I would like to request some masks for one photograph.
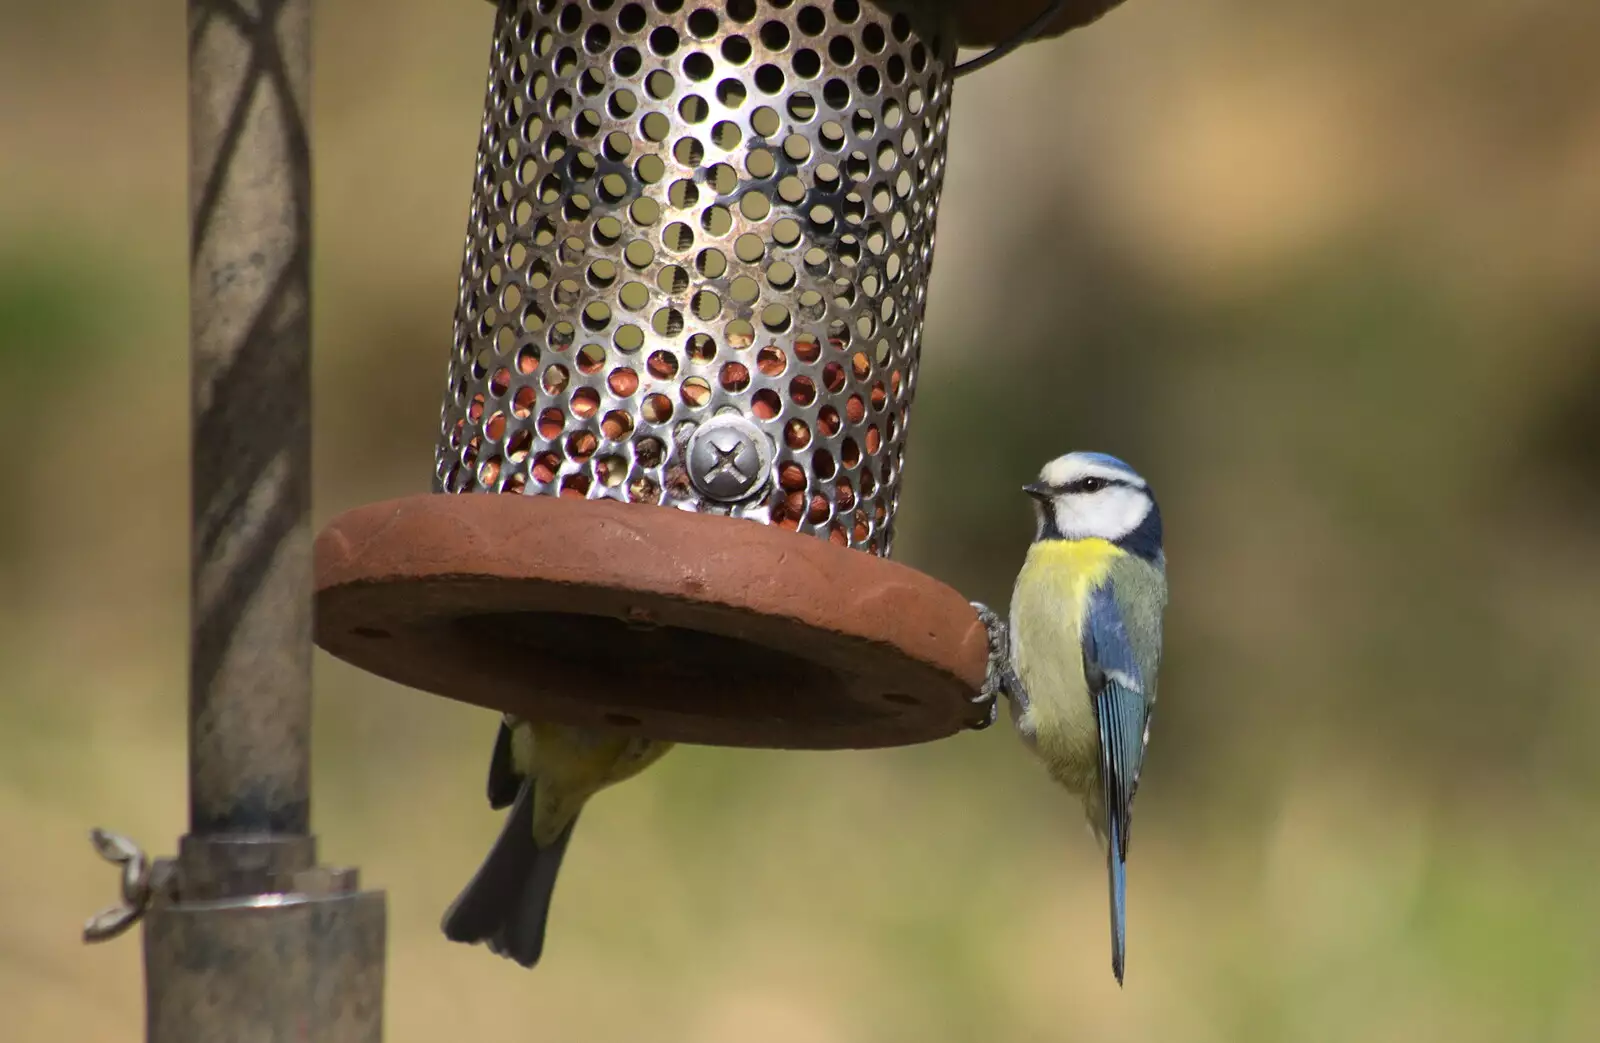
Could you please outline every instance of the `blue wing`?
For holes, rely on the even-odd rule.
[[[1083,652],[1087,685],[1094,698],[1101,753],[1101,783],[1106,820],[1103,825],[1108,842],[1108,871],[1110,879],[1114,974],[1122,982],[1125,948],[1125,866],[1132,804],[1146,747],[1150,706],[1145,694],[1145,679],[1109,582],[1090,593],[1082,636]]]

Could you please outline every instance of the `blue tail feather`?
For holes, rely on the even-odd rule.
[[[1126,939],[1126,896],[1125,863],[1120,828],[1115,815],[1110,815],[1107,852],[1109,874],[1112,941],[1112,968],[1119,986],[1123,984],[1124,974]]]

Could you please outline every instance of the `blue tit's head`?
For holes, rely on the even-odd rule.
[[[1128,465],[1115,457],[1099,453],[1073,452],[1051,461],[1041,470],[1038,480],[1023,488],[1034,500],[1037,521],[1036,540],[1064,539],[1073,540],[1097,538],[1107,540],[1131,553],[1153,561],[1162,560],[1162,524],[1159,508],[1146,480]]]

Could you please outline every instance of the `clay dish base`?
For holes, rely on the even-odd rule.
[[[866,748],[911,744],[947,737],[984,717],[971,703],[985,671],[986,635],[967,601],[955,590],[904,565],[756,522],[625,503],[509,494],[425,494],[365,506],[336,517],[315,543],[316,643],[343,661],[398,683],[487,708],[560,723],[633,729],[656,737],[696,744],[799,749]]]

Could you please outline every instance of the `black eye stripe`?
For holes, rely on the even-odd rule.
[[[1091,492],[1114,486],[1131,487],[1131,483],[1118,479],[1100,476],[1087,476],[1056,487],[1057,494],[1074,494]]]

